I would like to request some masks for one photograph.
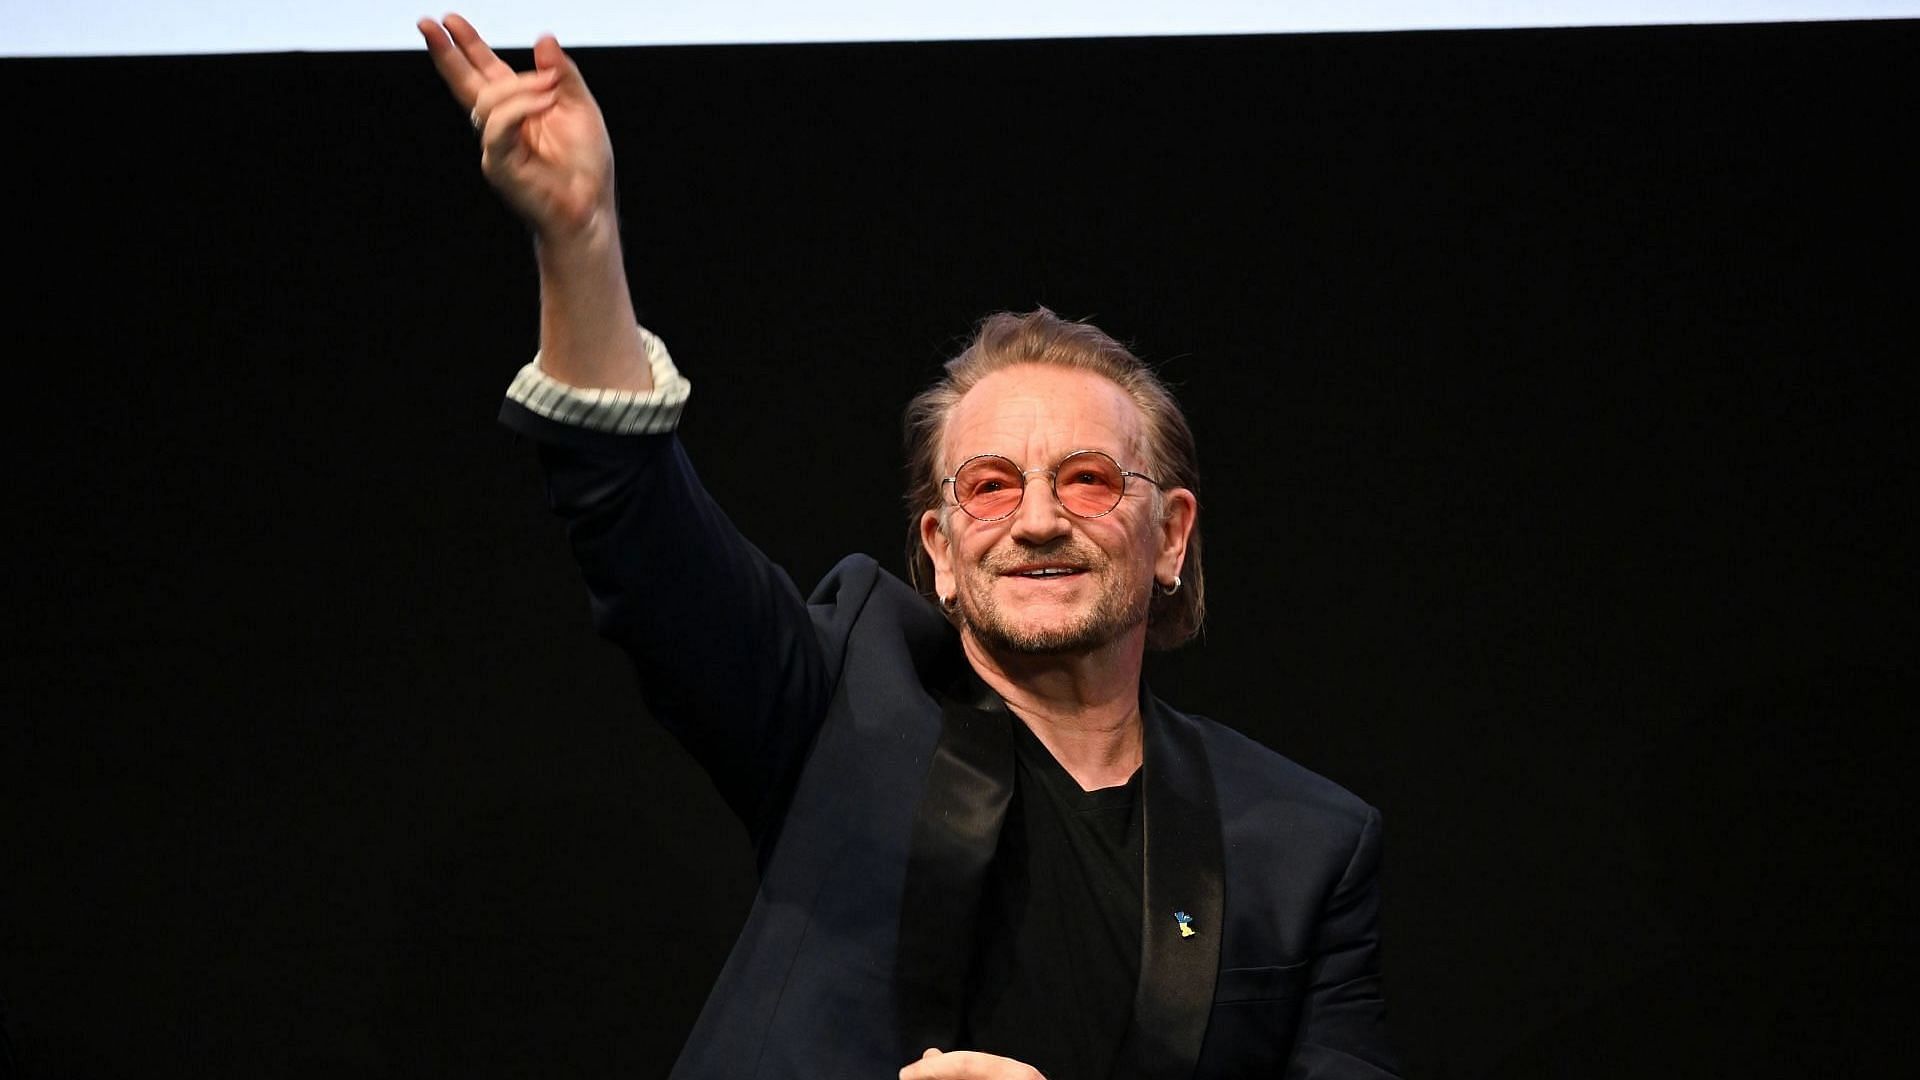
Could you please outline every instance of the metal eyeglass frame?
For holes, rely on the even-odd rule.
[[[946,502],[978,521],[987,522],[1003,521],[1017,513],[1023,504],[1029,478],[1036,473],[1048,475],[1051,492],[1057,505],[1070,515],[1085,520],[1092,520],[1107,516],[1119,508],[1127,493],[1128,480],[1136,478],[1146,481],[1157,489],[1161,487],[1160,482],[1147,474],[1121,467],[1115,458],[1103,451],[1091,447],[1068,452],[1050,469],[1020,469],[1014,461],[1004,455],[989,453],[976,454],[964,459],[952,475],[941,478],[940,485]],[[1074,458],[1087,454],[1098,455],[1114,466],[1121,476],[1121,487],[1113,506],[1098,514],[1082,514],[1068,506],[1060,496],[1057,485],[1060,469]],[[1006,462],[1021,477],[1020,496],[1006,513],[990,517],[982,516],[968,509],[966,505],[957,499],[957,476],[971,463],[986,457]]]

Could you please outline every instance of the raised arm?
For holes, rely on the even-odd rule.
[[[627,289],[615,212],[612,151],[602,115],[576,68],[550,36],[536,42],[534,71],[515,73],[459,15],[418,23],[435,65],[481,137],[483,172],[535,232],[542,289],[542,354],[516,377],[502,406],[501,421],[538,443],[552,506],[562,518],[591,597],[595,627],[632,659],[650,712],[692,752],[758,842],[774,833],[788,791],[825,711],[834,651],[859,603],[808,607],[783,571],[742,538],[701,485],[673,431],[689,390],[658,338],[637,329]]]
[[[578,387],[645,392],[654,386],[645,350],[638,334],[624,267],[615,202],[613,153],[604,120],[576,65],[549,34],[535,42],[533,71],[517,72],[501,60],[463,17],[449,14],[443,23],[424,18],[417,24],[433,61],[456,101],[467,110],[482,144],[482,172],[534,231],[541,287],[541,369],[556,380]]]

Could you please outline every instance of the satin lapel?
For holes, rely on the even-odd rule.
[[[1199,1057],[1212,1006],[1223,922],[1223,844],[1214,787],[1200,734],[1191,721],[1143,693],[1144,750],[1143,803],[1143,949],[1134,1013],[1114,1075],[1166,1080],[1190,1077]],[[1194,932],[1183,936],[1183,924]]]
[[[951,693],[942,695],[943,725],[915,816],[901,911],[895,978],[903,1062],[916,1060],[926,1047],[953,1047],[958,1035],[975,937],[973,929],[986,872],[996,850],[1015,781],[1011,717],[1003,702],[969,670]]]

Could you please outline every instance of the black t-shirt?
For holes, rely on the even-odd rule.
[[[1132,1012],[1141,952],[1141,839],[1138,770],[1124,785],[1084,792],[1023,722],[1013,720],[1016,773],[1013,795],[982,896],[975,957],[967,995],[965,1046],[1024,1061],[1052,1080],[1106,1080]]]

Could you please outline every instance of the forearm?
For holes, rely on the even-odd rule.
[[[723,797],[759,837],[825,706],[825,666],[804,603],[784,573],[741,537],[702,487],[671,433],[690,390],[659,339],[643,329],[631,328],[648,355],[654,389],[644,392],[569,387],[544,372],[540,359],[516,375],[500,419],[540,445],[553,507],[564,519],[592,599],[596,628],[631,657],[652,713],[682,740],[712,775]]]
[[[609,208],[580,230],[562,237],[543,236],[535,242],[541,289],[541,369],[555,379],[575,387],[645,392],[655,386],[645,350],[635,327],[636,320],[625,270],[616,214]]]
[[[562,516],[591,597],[595,628],[630,656],[651,712],[688,747],[758,842],[827,705],[827,670],[805,604],[783,571],[742,538],[701,486],[677,442],[669,436],[617,436],[576,428],[562,432],[520,413],[509,422],[539,439],[554,508]]]

